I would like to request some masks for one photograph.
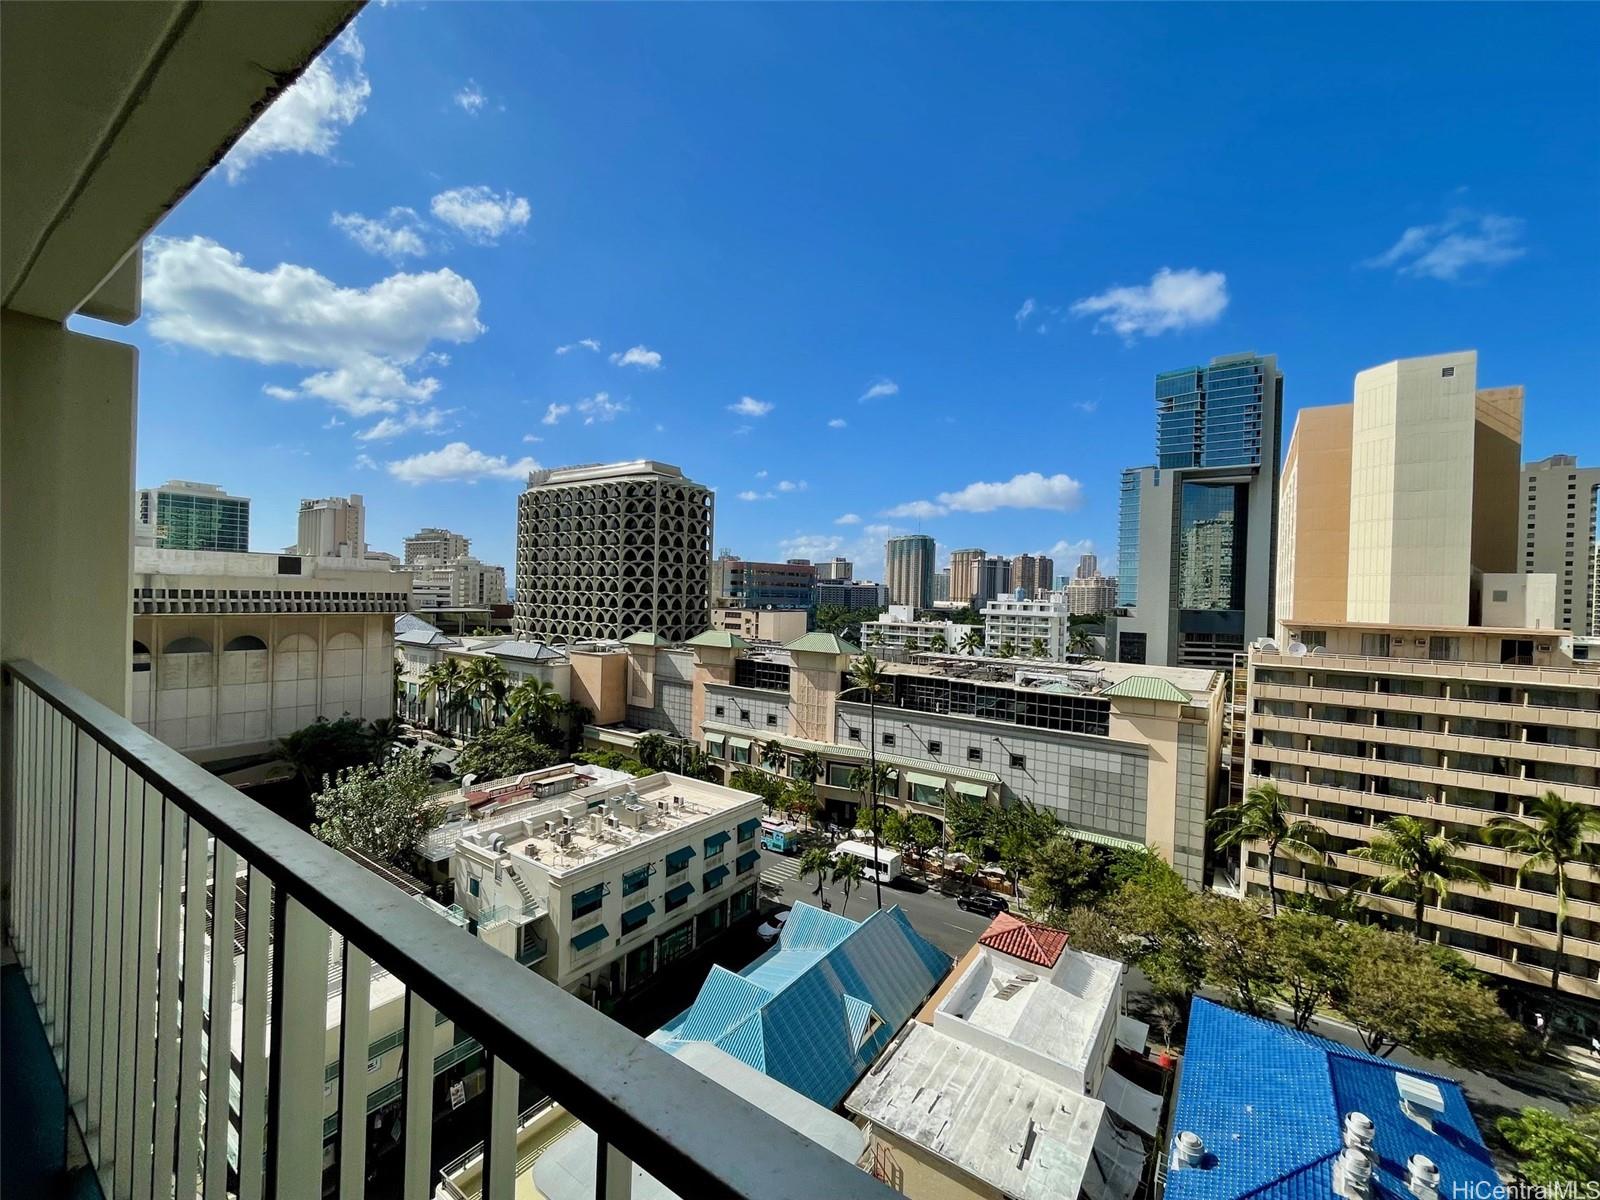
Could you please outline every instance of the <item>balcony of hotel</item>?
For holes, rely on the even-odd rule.
[[[0,896],[4,896],[4,1147],[0,1191],[9,1196],[358,1197],[368,1192],[425,1200],[452,1149],[435,1141],[436,1111],[483,1143],[480,1194],[506,1200],[514,1195],[521,1081],[597,1132],[594,1195],[627,1197],[636,1165],[680,1197],[771,1197],[796,1190],[827,1197],[889,1197],[884,1185],[536,975],[374,874],[277,817],[129,721],[136,355],[131,346],[80,331],[77,317],[127,325],[138,318],[142,241],[359,8],[346,0],[293,3],[10,4],[0,11],[4,137],[3,353],[0,574],[0,784]],[[483,1051],[482,1096],[464,1097],[430,1070],[401,1070],[381,1164],[370,1140],[371,1038],[392,1038],[403,1062],[436,1066],[435,1029],[446,1021]],[[379,1030],[370,996],[398,989],[399,1032]]]

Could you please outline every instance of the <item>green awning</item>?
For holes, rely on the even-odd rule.
[[[987,799],[989,790],[987,786],[978,783],[956,780],[951,785],[958,794],[971,798],[981,800]]]
[[[935,789],[942,791],[945,787],[945,782],[943,778],[916,771],[908,770],[905,773],[905,778],[911,785]]]
[[[622,922],[625,927],[643,922],[656,911],[652,902],[647,901],[625,911],[622,915]]]
[[[600,924],[574,936],[571,940],[573,949],[579,951],[586,949],[602,941],[609,936],[605,924]]]
[[[705,733],[704,740],[707,745],[722,745],[725,739],[723,734],[718,733]]]
[[[731,835],[725,831],[720,831],[709,836],[704,839],[704,852],[708,857],[720,850],[731,839]]]
[[[684,900],[695,891],[691,883],[684,882],[667,891],[664,898],[668,904],[674,904]]]
[[[730,873],[730,869],[725,864],[706,872],[703,878],[703,890],[709,891],[720,885]]]
[[[1129,839],[1063,826],[1061,831],[1076,840],[1109,848],[1143,852],[1149,849],[1143,843]]]
[[[762,824],[758,817],[739,823],[737,830],[738,840],[742,842],[754,836]]]
[[[751,851],[739,856],[736,861],[736,866],[738,873],[743,874],[756,865],[760,859],[760,853],[756,851]]]
[[[666,855],[665,864],[667,873],[671,874],[683,869],[696,854],[692,847],[683,847]]]
[[[733,736],[728,738],[729,745],[737,749],[749,750],[752,746],[751,740],[743,737]]]

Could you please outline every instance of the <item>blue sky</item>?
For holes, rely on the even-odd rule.
[[[1527,384],[1526,457],[1566,451],[1600,462],[1595,386],[1600,371],[1600,108],[1591,55],[1600,27],[1595,6],[990,6],[490,5],[374,5],[164,224],[146,251],[138,479],[201,478],[253,497],[253,548],[288,544],[299,497],[362,491],[374,547],[394,551],[419,524],[444,524],[470,535],[482,557],[512,565],[518,477],[528,466],[655,456],[718,488],[717,543],[750,558],[843,553],[877,576],[886,532],[925,531],[949,548],[1076,553],[1114,555],[1118,470],[1153,458],[1153,373],[1245,349],[1278,354],[1287,409],[1347,400],[1355,371],[1395,357],[1477,348],[1481,385]]]

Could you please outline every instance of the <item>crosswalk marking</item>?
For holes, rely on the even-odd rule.
[[[773,864],[763,869],[761,876],[763,881],[776,886],[780,886],[784,883],[798,878],[800,871],[799,861],[792,859],[769,860]]]

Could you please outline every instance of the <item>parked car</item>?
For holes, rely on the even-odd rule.
[[[764,941],[773,941],[779,936],[789,917],[789,910],[785,908],[770,914],[764,922],[757,929],[758,936]]]
[[[960,909],[978,914],[992,916],[1009,911],[1009,904],[1005,898],[986,892],[977,892],[957,898],[957,905]]]

